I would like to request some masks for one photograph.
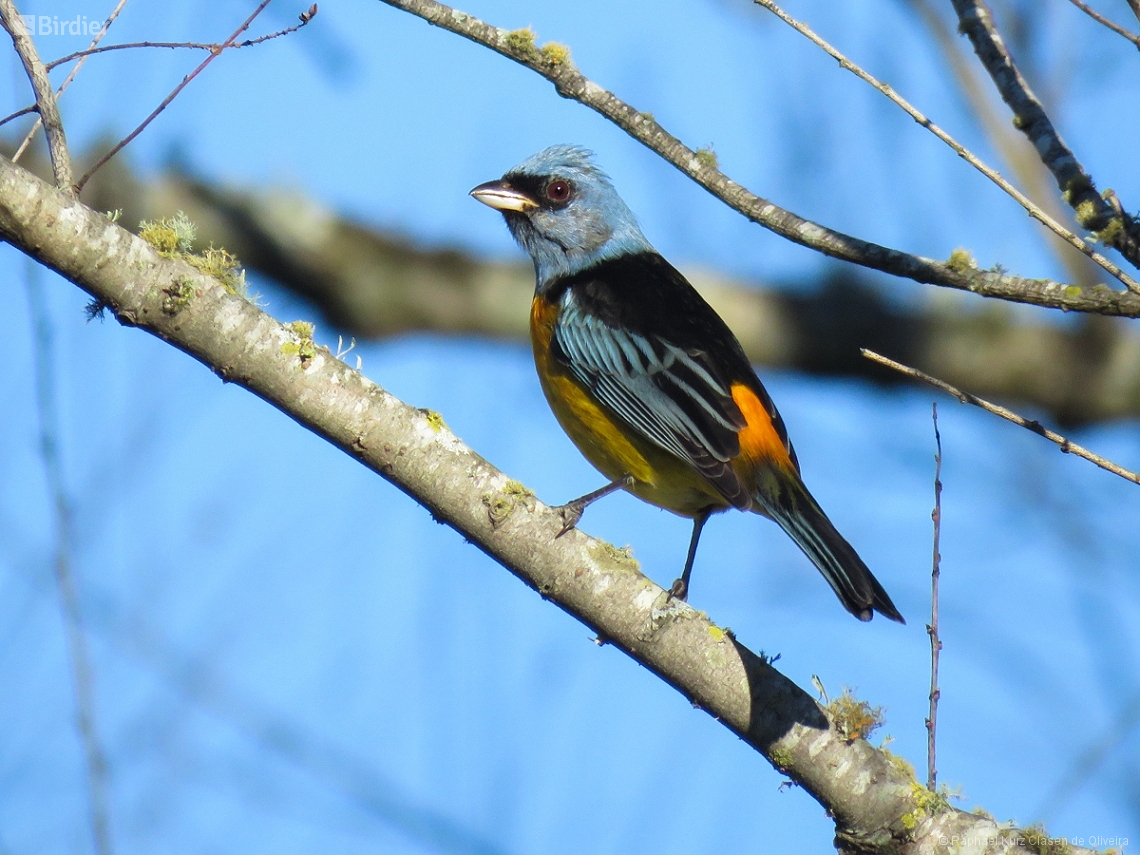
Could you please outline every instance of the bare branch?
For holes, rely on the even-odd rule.
[[[25,25],[12,0],[0,0],[0,19],[13,40],[14,46],[27,73],[36,97],[37,109],[44,124],[56,185],[71,192],[72,184],[72,169],[70,156],[56,98],[48,75]]]
[[[49,71],[58,66],[77,59],[83,59],[96,54],[115,51],[150,48],[173,49],[195,49],[218,53],[224,50],[236,50],[261,44],[268,41],[292,34],[308,24],[316,14],[316,4],[300,16],[300,22],[296,25],[255,38],[236,43],[158,42],[147,41],[95,47],[95,43],[87,49],[70,54],[50,62],[46,66]]]
[[[569,61],[564,46],[535,48],[533,34],[528,30],[511,33],[433,0],[383,0],[385,3],[483,45],[527,67],[551,81],[560,95],[577,101],[603,115],[745,217],[787,239],[832,257],[927,284],[969,291],[984,296],[1066,310],[1111,315],[1140,316],[1140,295],[1103,286],[1087,287],[1013,276],[997,271],[985,271],[967,263],[941,262],[883,247],[816,224],[751,193],[719,171],[706,156],[699,156],[660,126],[649,114],[641,113],[581,74]]]
[[[1060,137],[1040,102],[1018,70],[994,24],[991,12],[981,0],[952,0],[960,21],[960,28],[970,39],[979,58],[994,81],[1003,99],[1013,112],[1015,125],[1026,135],[1055,179],[1065,202],[1072,207],[1081,226],[1093,232],[1099,241],[1118,250],[1132,264],[1140,268],[1140,224],[1111,199],[1101,197],[1093,181]]]
[[[996,170],[986,164],[898,94],[887,84],[883,83],[846,57],[818,35],[807,25],[792,18],[771,0],[753,0],[767,9],[838,61],[842,67],[873,87],[902,109],[914,120],[929,131],[1021,205],[1027,213],[1070,245],[1087,256],[1111,275],[1139,294],[1140,284],[1126,274],[1116,265],[1089,246],[1086,242],[1059,223],[1011,184]]]
[[[36,105],[32,105],[21,109],[7,116],[0,120],[0,126],[1,126],[15,119],[37,111]],[[36,127],[39,127],[43,123],[38,117],[37,120]]]
[[[59,66],[78,59],[84,59],[99,54],[116,51],[154,48],[161,49],[186,49],[203,50],[213,53],[226,49],[239,49],[247,43],[234,44],[226,46],[221,43],[175,42],[162,42],[144,41],[140,42],[126,43],[97,47],[92,46],[86,49],[72,53],[51,61],[45,64],[49,71]]]
[[[1057,444],[1064,453],[1071,453],[1090,461],[1098,466],[1131,482],[1140,484],[1140,476],[1072,442],[1034,420],[1027,419],[1007,409],[960,390],[938,379],[864,348],[861,352],[867,358],[906,375],[923,381],[944,391],[964,403],[972,404],[1034,432]]]
[[[223,43],[210,51],[210,55],[199,64],[191,73],[187,75],[151,114],[137,127],[91,167],[75,186],[79,193],[91,176],[142,132],[178,95],[188,84],[229,47],[233,46],[239,36],[246,31],[271,0],[263,0],[248,17]],[[301,22],[289,31],[294,31],[307,24],[316,14],[316,3],[308,11],[300,16]],[[0,2],[10,2],[10,0],[0,0]]]
[[[928,733],[928,765],[927,790],[937,792],[936,741],[938,703],[940,698],[939,677],[939,664],[942,645],[939,634],[939,601],[941,502],[942,483],[940,479],[942,459],[942,449],[937,417],[937,403],[932,405],[932,415],[936,445],[934,486],[935,502],[932,514],[933,526],[933,548],[931,590],[931,622],[927,626],[931,649],[931,674],[928,717],[925,722]]]
[[[0,157],[0,237],[86,290],[125,324],[137,326],[190,354],[228,381],[248,389],[394,484],[528,584],[674,687],[750,745],[827,807],[846,849],[897,853],[931,851],[938,839],[968,837],[994,852],[1030,852],[1029,836],[997,826],[994,820],[948,808],[933,809],[926,791],[905,768],[863,739],[845,737],[810,697],[732,636],[684,603],[668,600],[661,588],[643,576],[632,557],[575,529],[558,539],[562,516],[466,447],[435,415],[406,405],[308,339],[305,327],[282,325],[182,259],[168,258],[98,213]]]
[[[1070,0],[1071,3],[1090,17],[1107,28],[1127,39],[1140,49],[1140,37],[1102,15],[1080,0]]]
[[[120,0],[91,43],[91,47],[96,46],[106,33],[108,28],[116,19],[126,4],[127,0]],[[37,130],[42,123],[42,117],[38,117],[20,145],[12,156],[13,162],[17,162],[33,139]],[[57,99],[66,90],[86,61],[85,57],[74,67],[56,92]],[[46,66],[48,72],[54,67],[54,63]]]

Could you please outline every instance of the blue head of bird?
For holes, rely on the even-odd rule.
[[[632,212],[616,191],[608,176],[595,164],[592,152],[575,145],[554,145],[528,158],[506,173],[502,179],[479,185],[469,192],[477,200],[502,212],[515,239],[530,255],[534,263],[539,288],[561,277],[577,273],[600,261],[630,253],[652,251]]]

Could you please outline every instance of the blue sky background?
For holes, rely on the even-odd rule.
[[[820,808],[705,714],[540,598],[401,494],[274,410],[158,341],[110,322],[85,324],[78,290],[0,246],[8,368],[0,377],[8,421],[0,446],[0,854],[90,852],[87,798],[64,629],[52,574],[53,524],[38,442],[29,287],[46,298],[64,478],[75,512],[74,561],[112,785],[112,829],[119,852],[661,853],[723,850],[830,852],[832,827]],[[328,3],[301,34],[219,58],[128,151],[137,168],[157,172],[174,158],[218,181],[298,189],[345,213],[433,245],[456,245],[491,257],[519,257],[500,219],[465,194],[551,142],[578,142],[595,149],[652,240],[671,260],[762,280],[812,280],[828,263],[747,223],[607,123],[513,63],[371,0]],[[1001,819],[1046,820],[1054,835],[1140,840],[1140,605],[1138,489],[997,419],[940,398],[944,492],[940,778]],[[713,144],[725,171],[763,196],[835,228],[940,259],[959,246],[1026,276],[1062,276],[1021,209],[899,112],[762,10],[734,0],[538,3],[482,1],[464,11],[570,45],[579,68],[695,146]],[[834,695],[846,684],[885,710],[892,749],[924,768],[933,450],[929,392],[768,371],[764,377],[788,424],[813,491],[890,591],[910,625],[853,621],[792,543],[766,520],[729,514],[709,524],[695,571],[692,601],[807,688],[814,673]],[[358,345],[365,373],[409,403],[439,410],[462,440],[553,504],[599,485],[545,408],[525,345],[418,336]],[[1129,43],[1104,36],[1066,2],[1040,3],[1038,43],[1062,88],[1061,130],[1094,176],[1135,208],[1140,171],[1125,142],[1136,138],[1137,58]],[[903,2],[799,2],[789,8],[995,163],[933,48]],[[127,133],[199,61],[197,54],[151,50],[92,59],[62,103],[73,147]],[[588,512],[582,528],[633,550],[646,572],[664,584],[677,575],[689,533],[687,522],[621,495]],[[110,40],[222,40],[253,6],[228,0],[160,4],[131,0]],[[1091,427],[1073,438],[1132,469],[1140,465],[1135,421]],[[267,283],[254,282],[275,318],[314,318],[314,310]],[[26,13],[103,16],[113,4],[22,3]],[[956,299],[904,281],[882,280],[885,291],[911,302]],[[276,0],[254,31],[287,26],[304,7]],[[5,111],[27,104],[27,84],[11,55]],[[80,38],[40,37],[46,58],[83,48]],[[318,320],[318,340],[335,345],[338,332]]]

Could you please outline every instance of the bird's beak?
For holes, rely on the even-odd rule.
[[[540,207],[530,196],[515,189],[506,180],[496,180],[479,185],[470,191],[470,195],[480,202],[500,211],[511,211],[524,213]]]

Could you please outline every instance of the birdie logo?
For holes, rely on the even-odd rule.
[[[84,15],[77,15],[72,19],[61,19],[57,16],[41,15],[22,15],[23,22],[29,34],[43,36],[96,36],[103,32],[107,23],[100,19],[89,19]]]

